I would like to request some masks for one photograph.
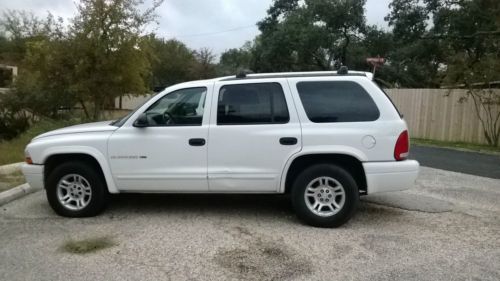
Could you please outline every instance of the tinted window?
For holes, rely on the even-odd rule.
[[[259,83],[257,84],[249,84],[227,85],[221,88],[219,94],[218,101],[217,124],[225,125],[236,124],[265,124],[286,123],[290,120],[283,91],[281,85],[277,83]]]
[[[379,118],[379,112],[377,107],[368,93],[357,83],[348,81],[326,81],[324,82],[301,82],[297,84],[299,95],[309,120],[316,123],[333,122],[350,122],[373,121]]]
[[[153,126],[178,126],[201,125],[203,115],[206,92],[206,88],[189,88],[175,91],[167,94],[149,107],[146,111],[149,123]]]

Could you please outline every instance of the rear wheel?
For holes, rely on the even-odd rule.
[[[356,211],[359,200],[359,192],[355,181],[351,175],[344,169],[338,166],[329,164],[317,164],[306,169],[297,176],[292,188],[292,203],[299,219],[312,226],[325,227],[337,227],[348,221]]]
[[[47,178],[46,194],[50,205],[57,214],[67,217],[88,217],[97,215],[105,208],[107,201],[108,194],[104,180],[99,172],[93,167],[87,164],[80,162],[69,162],[62,164],[54,169]]]

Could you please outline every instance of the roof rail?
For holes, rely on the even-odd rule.
[[[218,81],[231,81],[243,79],[255,79],[278,78],[288,78],[307,77],[311,77],[344,76],[363,76],[372,79],[373,75],[369,72],[355,71],[346,71],[347,67],[343,66],[343,69],[339,69],[338,71],[320,71],[298,72],[289,72],[267,73],[253,73],[248,70],[238,71],[237,75],[222,77],[215,79]]]

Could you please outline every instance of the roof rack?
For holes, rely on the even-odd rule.
[[[330,71],[308,72],[297,72],[275,73],[261,73],[255,74],[242,72],[238,72],[238,74],[234,76],[224,77],[219,78],[218,81],[229,81],[240,80],[255,79],[278,78],[289,78],[312,77],[318,77],[341,76],[362,76],[370,78],[369,73],[356,71],[350,71],[346,72],[345,70],[339,70],[337,71]]]

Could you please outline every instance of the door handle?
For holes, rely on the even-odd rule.
[[[191,138],[193,139],[189,139],[189,145],[194,146],[201,146],[205,145],[206,141],[205,139],[201,138]]]
[[[298,141],[297,138],[293,137],[281,137],[279,141],[281,145],[293,145],[297,144]]]

